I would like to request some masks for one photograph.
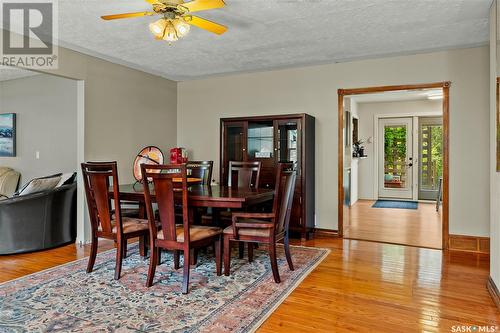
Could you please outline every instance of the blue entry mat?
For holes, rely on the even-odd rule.
[[[373,204],[372,208],[386,208],[407,209],[414,209],[414,210],[418,209],[418,202],[412,201],[406,201],[386,200],[378,200]]]

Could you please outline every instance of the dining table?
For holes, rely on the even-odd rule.
[[[256,189],[246,188],[231,187],[223,185],[210,185],[194,184],[188,186],[188,202],[190,213],[190,219],[192,219],[193,208],[198,207],[212,208],[212,218],[215,224],[220,223],[219,213],[221,209],[234,209],[239,210],[267,202],[272,200],[274,196],[274,189],[268,189],[260,188]],[[130,202],[135,202],[139,204],[139,213],[141,218],[146,218],[144,206],[145,202],[144,191],[144,185],[141,183],[125,184],[119,186],[119,192],[120,200]],[[156,201],[153,184],[148,184],[150,191],[152,201]],[[110,194],[113,190],[110,187]]]

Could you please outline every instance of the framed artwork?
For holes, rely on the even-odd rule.
[[[0,157],[16,157],[16,113],[7,113],[5,114],[0,114]]]

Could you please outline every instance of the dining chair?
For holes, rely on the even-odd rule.
[[[139,204],[135,202],[121,201],[121,211],[122,217],[126,217],[141,218],[144,214]],[[112,163],[110,162],[100,162],[88,161],[87,164],[98,165],[104,163]],[[112,198],[110,198],[110,207],[114,207],[113,206],[112,201]],[[113,215],[116,211],[112,208],[111,209],[111,214]],[[108,183],[108,188],[109,186],[109,181]]]
[[[148,184],[144,184],[144,191],[147,215],[149,222],[149,233],[151,256],[146,284],[147,288],[152,285],[158,260],[159,249],[174,250],[174,268],[179,269],[179,254],[182,250],[184,258],[182,293],[188,293],[190,268],[190,261],[191,251],[203,247],[213,244],[215,248],[216,262],[216,274],[220,277],[222,268],[222,229],[217,227],[190,225],[188,215],[188,202],[187,171],[185,165],[149,165],[141,164],[142,174],[151,179],[153,186],[158,212],[159,223],[162,229],[158,231],[153,205],[152,192]],[[182,225],[175,224],[175,203],[182,203]],[[182,186],[174,185],[174,178],[182,178]]]
[[[227,185],[230,187],[236,186],[242,188],[258,188],[261,168],[261,162],[259,161],[246,162],[234,161],[230,161],[229,164],[228,181]]]
[[[274,279],[276,283],[280,283],[280,279],[277,262],[276,253],[276,242],[284,240],[284,247],[286,257],[290,270],[294,271],[289,245],[289,223],[292,207],[296,176],[292,163],[279,163],[277,169],[275,191],[272,212],[268,213],[234,212],[232,215],[232,225],[224,229],[224,275],[229,276],[230,271],[231,243],[235,242],[244,243],[260,243],[267,244]],[[253,246],[248,246],[249,261],[253,261]]]
[[[120,277],[122,262],[126,255],[127,241],[132,238],[139,237],[139,243],[141,254],[145,254],[146,250],[145,245],[145,240],[149,233],[148,223],[147,220],[122,216],[121,203],[119,195],[119,187],[117,167],[117,162],[93,162],[91,163],[82,163],[81,165],[88,208],[91,225],[91,250],[87,269],[87,273],[92,272],[97,253],[98,239],[102,238],[114,240],[117,246],[115,272],[114,277],[117,281]],[[114,202],[114,213],[111,208],[110,202]],[[110,183],[113,187],[113,191],[110,195]]]
[[[186,163],[187,173],[188,178],[189,177],[202,179],[200,184],[210,186],[212,181],[213,161],[189,161]],[[198,208],[191,210],[192,214],[192,219],[198,224],[202,224],[203,219],[207,220],[207,217],[211,218],[208,214],[208,209],[203,207],[198,207]],[[182,214],[182,210],[178,208],[177,212],[178,216]]]
[[[228,187],[251,188],[259,188],[259,183],[261,168],[261,162],[259,161],[246,162],[236,161],[229,161],[228,178],[227,182]],[[220,212],[219,216],[222,224],[226,225],[231,223],[232,215],[232,211],[228,209]],[[240,242],[239,249],[239,257],[243,259],[244,251],[244,244]],[[249,250],[249,252],[253,250]]]
[[[187,174],[189,177],[198,178],[202,179],[202,185],[210,185],[212,180],[213,161],[188,161],[186,165],[187,170]]]

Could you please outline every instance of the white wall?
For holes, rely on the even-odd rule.
[[[358,107],[359,123],[359,136],[365,143],[365,152],[368,157],[359,161],[359,198],[372,200],[377,199],[378,195],[375,189],[375,181],[374,170],[376,169],[375,160],[375,149],[377,142],[374,140],[378,126],[374,121],[376,115],[406,114],[418,116],[419,114],[432,113],[442,114],[442,101],[436,100],[420,100],[416,101],[401,101],[387,102],[357,103]],[[367,142],[368,138],[372,138],[371,143]],[[454,183],[453,179],[449,182]]]
[[[500,286],[500,218],[498,206],[500,208],[500,175],[496,170],[496,144],[497,140],[496,135],[496,118],[497,114],[496,95],[496,79],[500,72],[500,62],[497,58],[500,54],[497,49],[500,45],[497,41],[500,36],[497,36],[498,16],[497,12],[498,6],[498,1],[493,1],[490,13],[490,106],[490,146],[490,178],[491,176],[490,186],[490,275],[497,286]]]
[[[480,162],[489,160],[489,135],[485,129],[489,127],[489,107],[488,102],[489,80],[489,57],[488,46],[424,54],[300,68],[237,75],[178,83],[177,144],[190,149],[193,159],[214,159],[216,171],[219,167],[219,117],[281,114],[305,112],[316,117],[316,209],[318,228],[337,229],[337,89],[402,84],[425,83],[448,80],[452,81],[450,93],[450,136],[451,140],[450,155],[450,176],[454,181],[450,185],[450,233],[455,234],[489,236],[489,179],[487,163]]]
[[[0,157],[0,165],[11,167],[21,173],[21,185],[33,178],[63,172],[75,172],[77,164],[77,81],[46,75],[38,75],[25,78],[0,82],[0,113],[16,113],[17,157]],[[40,155],[40,159],[34,158],[37,150]]]

